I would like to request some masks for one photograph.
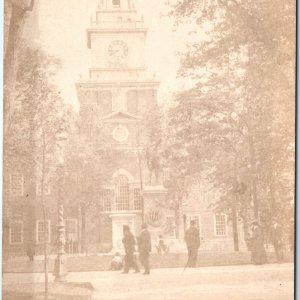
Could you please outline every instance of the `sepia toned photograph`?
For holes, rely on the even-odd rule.
[[[2,299],[9,300],[289,300],[294,300],[295,198],[296,64],[296,1],[289,0],[4,0],[3,75],[2,286]]]

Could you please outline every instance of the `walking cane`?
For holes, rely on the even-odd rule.
[[[182,276],[184,274],[185,270],[187,267],[190,261],[190,252],[188,255],[188,260],[181,274]]]

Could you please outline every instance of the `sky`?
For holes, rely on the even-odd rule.
[[[86,41],[86,30],[89,26],[91,18],[95,18],[95,14],[98,0],[42,0],[37,7],[39,11],[39,16],[38,20],[39,34],[38,42],[43,49],[48,53],[61,59],[62,64],[62,68],[57,75],[56,81],[66,102],[71,104],[77,112],[79,108],[75,87],[75,83],[81,78],[84,79],[88,78],[88,69],[90,66],[90,53]],[[166,7],[163,0],[134,0],[139,14],[143,16],[145,25],[148,29],[146,48],[146,63],[149,71],[155,73],[157,81],[160,81],[160,86],[158,98],[159,103],[167,102],[174,90],[183,88],[184,83],[176,79],[176,71],[179,65],[179,58],[176,54],[184,46],[185,32],[174,32],[173,27],[173,21],[167,17],[162,17],[166,12]]]

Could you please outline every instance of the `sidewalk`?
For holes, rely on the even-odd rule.
[[[230,252],[226,253],[222,252],[209,252],[199,251],[198,262],[198,267],[209,266],[240,265],[251,264],[251,252]],[[111,260],[113,256],[108,254],[99,254],[101,255],[79,256],[67,256],[68,271],[72,272],[103,271],[109,269]],[[13,259],[3,262],[3,273],[36,273],[43,272],[44,266],[43,257],[41,256],[36,258],[34,262],[29,262],[26,257]],[[166,268],[181,267],[185,266],[187,259],[187,253],[178,253],[160,254],[152,253],[150,256],[150,260],[152,268]],[[49,272],[53,272],[55,257],[53,254],[49,259],[48,267]],[[268,262],[270,263],[275,262],[274,253],[268,253]],[[292,262],[292,257],[287,254],[285,262]]]
[[[257,266],[251,265],[238,266],[206,267],[185,270],[184,274],[182,274],[182,268],[168,268],[151,270],[150,276],[144,276],[140,274],[129,273],[124,275],[119,272],[81,272],[69,273],[67,280],[70,282],[90,282],[94,289],[92,300],[139,300],[143,299],[148,300],[198,300],[202,299],[209,300],[293,300],[294,272],[294,265],[289,263],[287,264],[273,264]],[[27,274],[3,274],[3,284],[13,284],[35,282],[43,282],[43,274],[36,273],[31,276]],[[52,275],[49,280],[53,280]]]

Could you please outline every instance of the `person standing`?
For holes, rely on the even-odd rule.
[[[35,251],[35,245],[32,243],[30,243],[27,248],[27,255],[28,257],[30,262],[33,262],[34,261]]]
[[[135,273],[139,273],[139,270],[134,253],[135,251],[135,243],[136,245],[135,239],[133,235],[130,231],[130,229],[128,225],[124,225],[123,228],[123,234],[124,236],[122,241],[124,246],[125,251],[124,264],[124,269],[123,273],[125,274],[128,273],[130,268],[132,267],[135,269]]]
[[[283,231],[281,226],[280,226],[275,218],[272,219],[271,234],[271,240],[274,247],[277,263],[278,261],[279,263],[283,261]]]
[[[252,232],[250,240],[251,254],[251,262],[256,265],[264,264],[267,260],[266,253],[264,246],[264,238],[262,230],[257,221],[252,222]]]
[[[139,259],[145,270],[143,274],[150,274],[149,257],[151,250],[151,237],[149,232],[147,229],[147,224],[145,223],[143,224],[142,225],[142,230],[139,237],[138,238],[138,243]]]
[[[200,246],[200,242],[199,231],[194,220],[193,219],[190,223],[190,228],[187,229],[185,233],[185,241],[187,246],[188,252],[188,258],[187,267],[192,267],[192,268],[196,267],[197,262],[198,250]]]

